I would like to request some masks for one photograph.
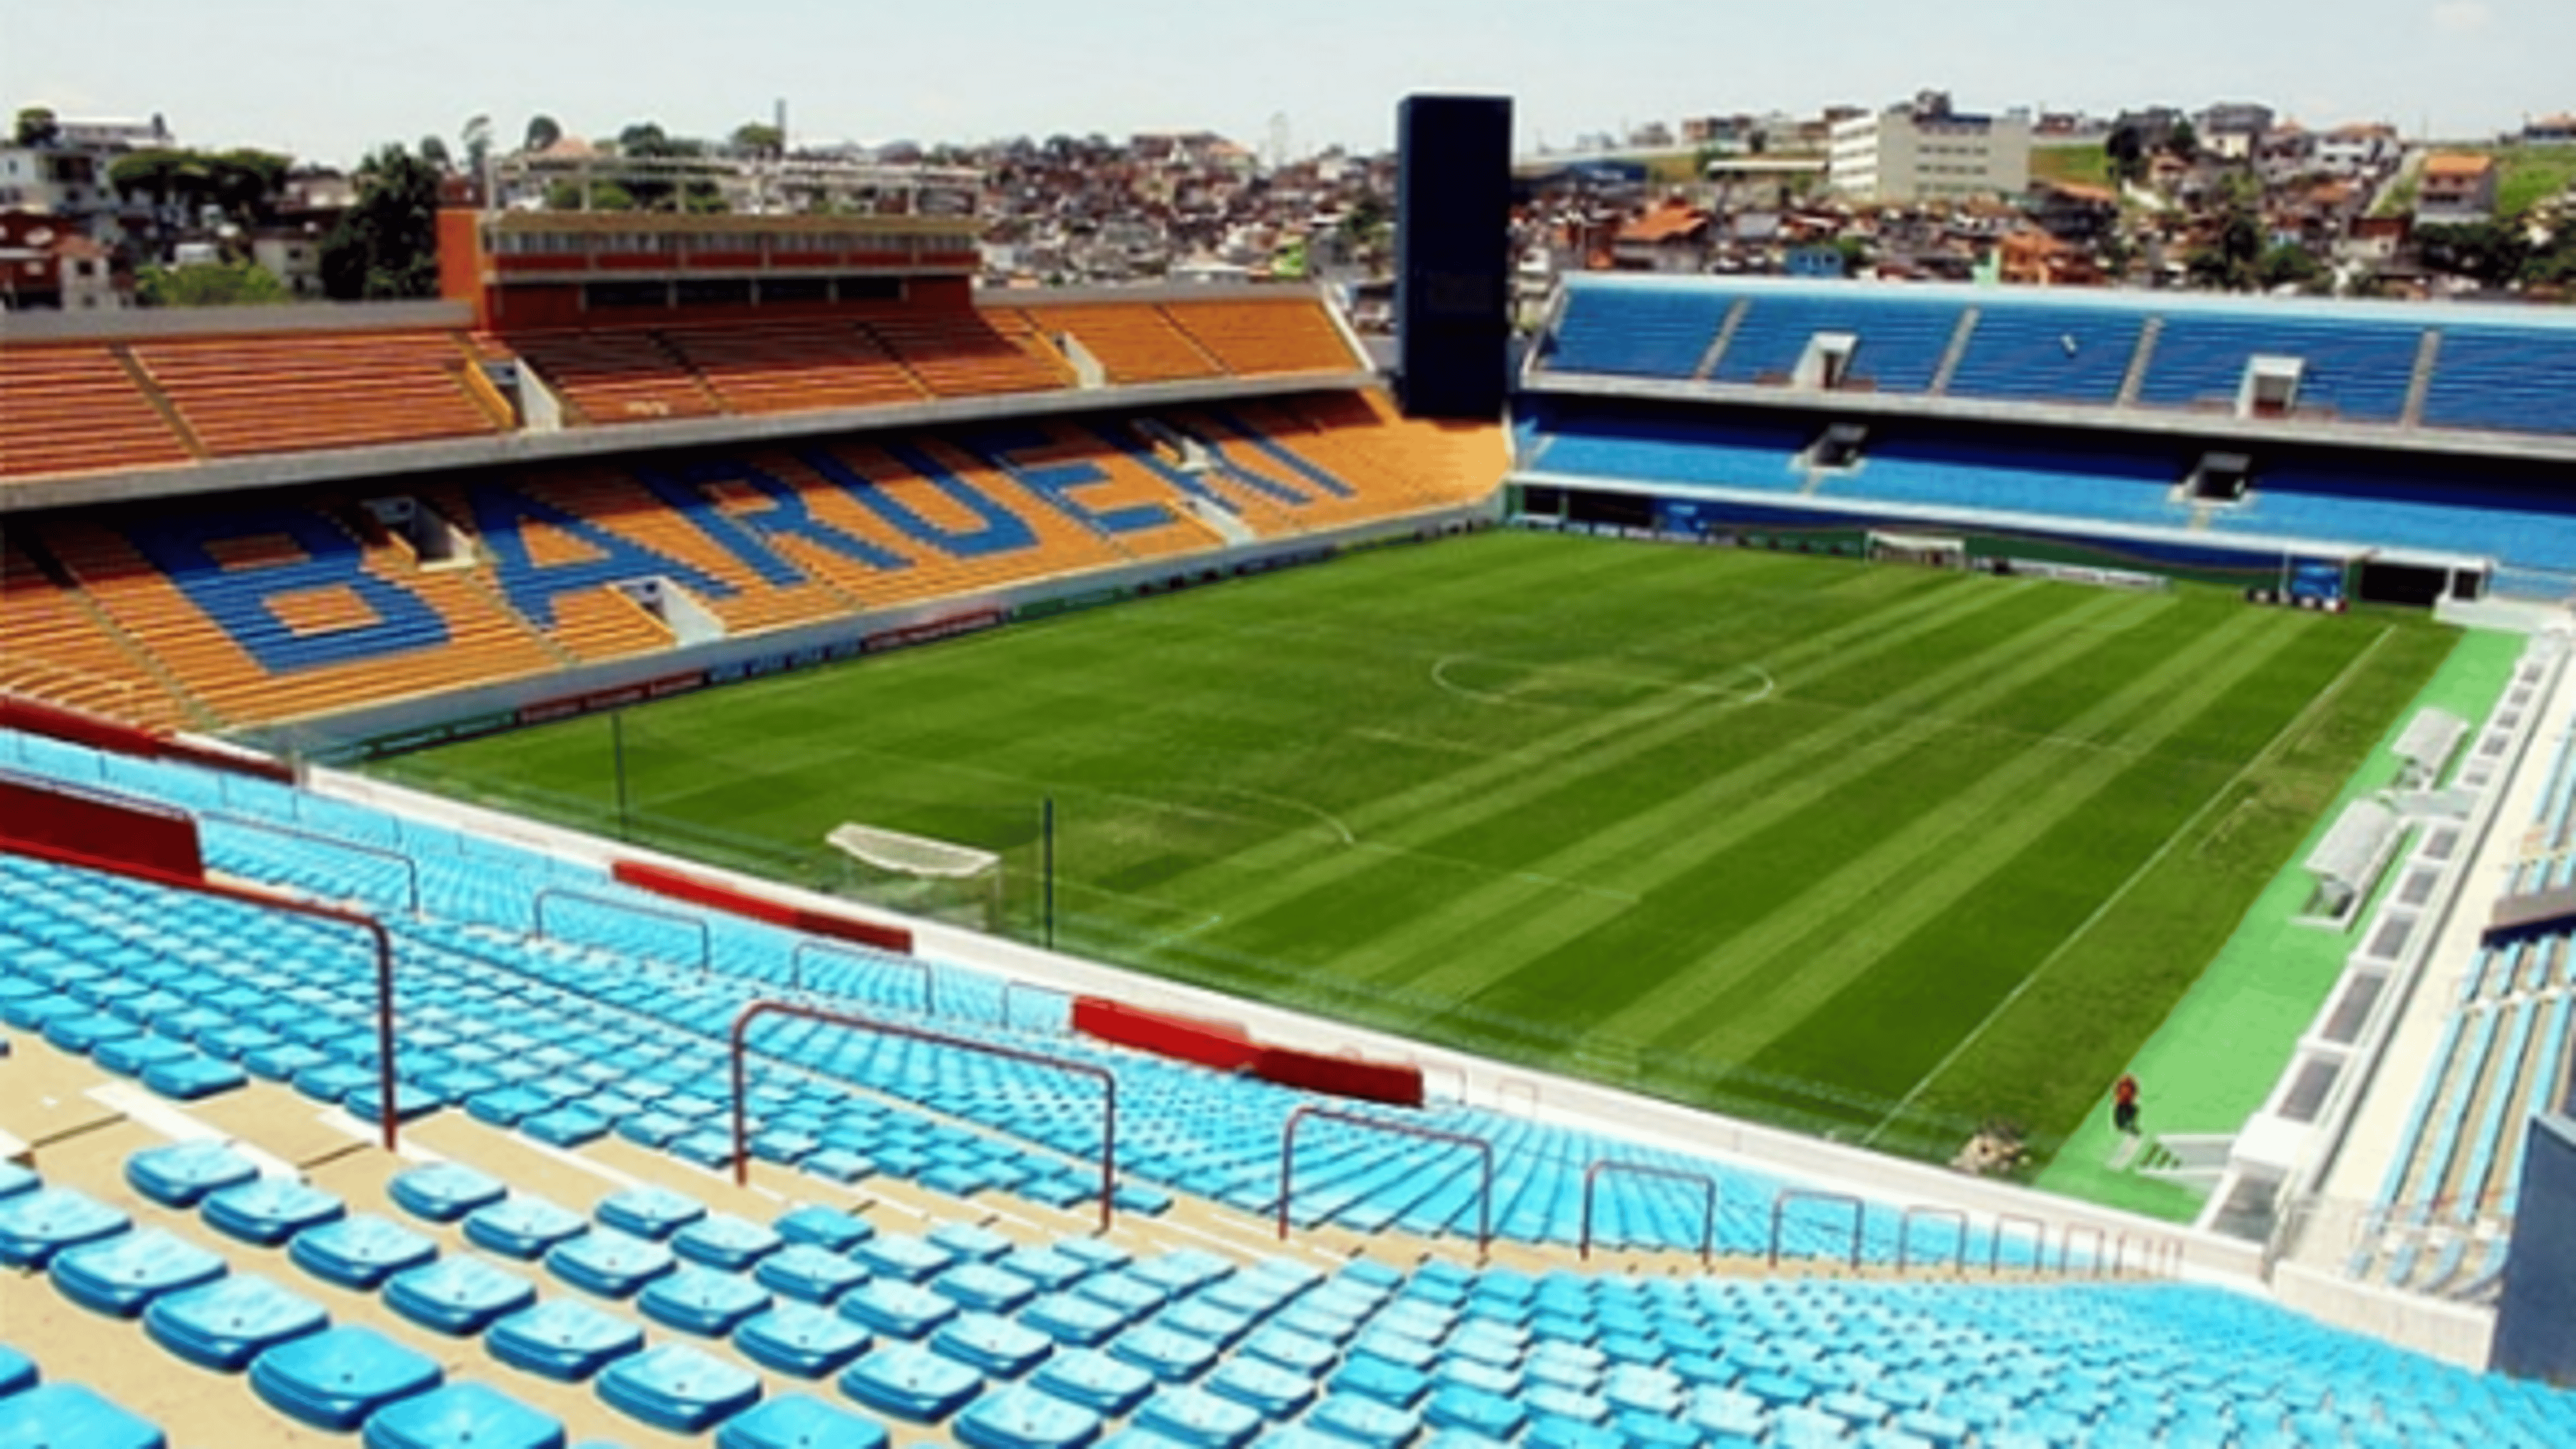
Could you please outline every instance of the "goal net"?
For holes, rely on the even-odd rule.
[[[1955,537],[1915,533],[1873,530],[1868,536],[1869,556],[1873,561],[1907,563],[1938,568],[1965,569],[1968,560],[1965,540]]]
[[[998,853],[951,842],[852,822],[835,827],[825,838],[844,857],[847,894],[896,911],[989,932],[1003,930],[1005,863]]]

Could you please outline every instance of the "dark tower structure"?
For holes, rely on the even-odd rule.
[[[1396,306],[1399,352],[1399,395],[1408,416],[1492,420],[1503,410],[1507,385],[1511,101],[1503,97],[1411,96],[1400,102]]]

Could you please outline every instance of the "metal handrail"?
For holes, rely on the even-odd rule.
[[[2008,1225],[2021,1224],[2032,1230],[2033,1246],[2032,1262],[2035,1269],[2044,1269],[2047,1223],[2042,1218],[2019,1214],[1998,1214],[1990,1241],[1989,1266],[1990,1276],[1999,1276],[2002,1270],[2001,1260],[2005,1230]]]
[[[546,926],[545,908],[549,900],[568,899],[582,901],[607,909],[673,921],[696,928],[701,950],[700,970],[702,974],[712,970],[712,932],[706,920],[702,917],[640,904],[569,887],[549,886],[538,889],[532,901],[533,934],[541,939],[549,939]]]
[[[887,954],[863,954],[860,950],[831,941],[808,938],[800,941],[791,952],[791,989],[804,990],[803,961],[807,951],[820,950],[870,964],[910,968],[918,972],[921,980],[921,1011],[926,1015],[936,1015],[936,994],[933,970],[928,963],[910,957]]]
[[[1866,1208],[1862,1199],[1852,1194],[1793,1188],[1784,1190],[1774,1196],[1770,1225],[1769,1266],[1776,1269],[1781,1257],[1782,1231],[1786,1209],[1790,1203],[1800,1200],[1847,1206],[1851,1211],[1851,1229],[1848,1262],[1855,1271],[1860,1267],[1863,1230]]]
[[[1001,986],[998,1011],[1000,1028],[1015,1029],[1011,1010],[1014,990],[1024,990],[1040,992],[1071,1001],[1071,993],[1040,983],[1014,978],[1006,978]]]
[[[1043,1066],[1101,1081],[1105,1103],[1101,1150],[1101,1231],[1108,1232],[1114,1221],[1117,1082],[1114,1073],[1094,1064],[950,1035],[916,1027],[789,1002],[756,999],[738,1013],[731,1029],[732,1151],[735,1182],[747,1186],[749,1168],[746,1067],[748,1027],[764,1015],[784,1015]]]
[[[1964,1274],[1969,1237],[1968,1215],[1961,1209],[1919,1204],[1906,1207],[1901,1214],[1898,1261],[1899,1272],[1911,1268],[1910,1243],[1915,1221],[1926,1218],[1955,1221],[1958,1235],[1955,1264]]]
[[[24,841],[0,841],[0,850],[260,907],[359,927],[370,935],[376,956],[378,1077],[381,1144],[388,1153],[397,1150],[396,1047],[393,1022],[395,1002],[392,939],[385,927],[374,916],[213,880],[92,856],[86,853]]]
[[[1408,1123],[1384,1121],[1315,1104],[1304,1104],[1293,1110],[1283,1128],[1281,1152],[1281,1185],[1277,1215],[1277,1235],[1282,1242],[1289,1240],[1291,1207],[1293,1199],[1293,1151],[1298,1129],[1308,1119],[1319,1118],[1365,1128],[1476,1148],[1480,1155],[1482,1176],[1479,1200],[1478,1250],[1480,1261],[1489,1256],[1495,1162],[1491,1141],[1472,1135]]]
[[[202,811],[198,818],[312,842],[338,849],[391,861],[404,868],[407,884],[409,913],[416,918],[422,914],[421,878],[418,861],[412,857],[384,847],[348,840],[300,827],[244,816],[228,811]]]
[[[2059,1263],[2059,1271],[2062,1276],[2071,1272],[2071,1260],[2078,1233],[2089,1234],[2093,1243],[2092,1276],[2099,1278],[2103,1273],[2103,1254],[2107,1244],[2104,1230],[2097,1226],[2085,1224],[2064,1224],[2061,1229],[2061,1247]]]
[[[1587,1166],[1584,1182],[1579,1243],[1579,1259],[1589,1262],[1593,1233],[1595,1186],[1598,1178],[1612,1171],[1701,1184],[1705,1190],[1704,1219],[1700,1253],[1704,1268],[1713,1267],[1713,1248],[1720,1201],[1720,1189],[1717,1180],[1710,1174],[1668,1167],[1600,1159]]]

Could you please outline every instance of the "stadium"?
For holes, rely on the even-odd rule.
[[[2576,318],[2516,309],[1693,278],[1571,277],[1509,353],[1503,323],[1504,148],[1489,105],[1408,108],[1397,364],[1381,369],[1332,297],[1297,285],[978,292],[973,221],[918,194],[838,216],[444,212],[437,303],[0,318],[0,1262],[0,1444],[832,1445],[2554,1445],[2576,1440],[2575,693],[2566,678],[2576,579]],[[2120,1079],[2142,1083],[2141,1130],[2111,1125]]]

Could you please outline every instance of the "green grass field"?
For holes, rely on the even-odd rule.
[[[1039,800],[1055,799],[1059,943],[1142,969],[1908,1153],[1945,1157],[1982,1121],[2015,1122],[2046,1158],[2173,1006],[2459,636],[2413,614],[2334,617],[2250,608],[2218,589],[2138,595],[1811,558],[1502,533],[1336,562],[652,705],[623,717],[628,817],[636,835],[699,856],[828,885],[838,872],[820,837],[847,819],[1007,847],[1027,929]],[[407,756],[379,768],[414,783],[613,831],[612,726],[592,718]]]

